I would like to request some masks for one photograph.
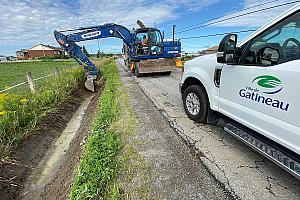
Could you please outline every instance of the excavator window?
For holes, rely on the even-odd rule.
[[[149,36],[148,37],[148,32],[141,32],[136,35],[136,44],[138,45],[137,48],[137,54],[149,54],[148,38]]]
[[[159,31],[157,30],[152,30],[150,31],[145,31],[137,33],[136,36],[137,54],[141,55],[160,54],[162,53],[162,48],[163,44],[161,35]]]
[[[161,54],[162,52],[163,43],[161,33],[160,35],[160,31],[156,30],[154,31],[150,31],[149,34],[149,42],[151,54]]]

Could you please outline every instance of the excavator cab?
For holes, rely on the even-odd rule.
[[[145,55],[143,56],[150,55],[158,55],[163,54],[163,41],[162,36],[160,31],[154,28],[140,28],[135,31],[135,40],[134,38],[135,44],[136,54],[139,55]]]

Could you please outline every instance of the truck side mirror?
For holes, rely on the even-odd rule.
[[[220,63],[234,63],[234,55],[236,50],[237,38],[237,34],[227,34],[222,40],[219,46],[217,54],[217,62]]]

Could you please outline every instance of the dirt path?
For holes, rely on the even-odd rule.
[[[150,198],[157,199],[229,199],[231,198],[222,187],[208,171],[202,163],[198,160],[196,155],[190,152],[189,149],[176,134],[164,117],[156,108],[135,82],[124,69],[122,66],[118,65],[119,70],[121,74],[122,80],[128,88],[132,106],[133,107],[139,122],[138,127],[137,140],[141,141],[139,145],[138,152],[142,156],[149,167],[150,179],[148,184],[150,187]]]
[[[46,199],[57,199],[56,195],[64,197],[68,194],[69,188],[72,181],[73,173],[75,167],[78,161],[81,150],[80,143],[88,132],[91,120],[95,113],[95,105],[101,92],[95,95],[88,92],[84,89],[80,89],[71,93],[70,97],[59,105],[55,112],[49,114],[38,126],[39,128],[26,138],[24,138],[14,150],[11,155],[11,162],[1,162],[0,169],[0,199],[6,200],[13,199],[41,199],[45,188],[47,189],[43,196]],[[77,118],[81,118],[82,124],[72,140],[70,134],[66,133],[63,139],[62,134],[66,127],[71,125],[69,123],[79,109],[83,111],[82,104],[85,100],[90,98],[91,103],[84,110],[85,115],[81,116],[77,113]],[[63,158],[56,153],[50,161],[46,159],[50,154],[55,154],[54,147],[56,146],[63,153]],[[46,183],[50,182],[51,178],[55,178],[51,182],[45,187]],[[59,169],[59,175],[55,174]],[[69,173],[61,172],[65,170]],[[61,164],[65,166],[60,168]]]

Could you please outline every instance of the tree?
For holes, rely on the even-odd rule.
[[[83,53],[88,57],[90,57],[90,55],[86,49],[84,45],[82,48]]]

